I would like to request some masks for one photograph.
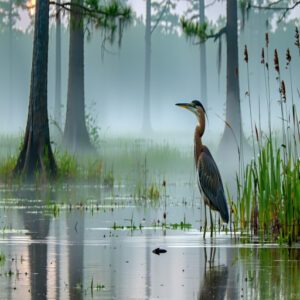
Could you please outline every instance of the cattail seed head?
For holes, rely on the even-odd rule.
[[[256,124],[255,125],[255,130],[257,142],[259,142],[259,135],[258,130]]]
[[[299,54],[300,52],[300,40],[298,28],[296,26],[295,31],[295,44],[298,49],[299,49]]]
[[[282,96],[283,101],[286,102],[286,92],[285,83],[283,79],[281,82],[280,92]]]
[[[266,46],[268,49],[269,43],[269,34],[267,33],[265,33],[265,38]]]
[[[235,76],[238,78],[239,73],[238,68],[235,68]]]
[[[265,62],[264,48],[262,48],[261,57],[261,64],[264,64]]]
[[[277,49],[275,49],[274,54],[274,62],[275,70],[279,73],[280,73],[279,62],[278,54]]]
[[[291,56],[289,48],[288,48],[286,52],[286,62],[287,60],[286,64],[287,68],[290,63],[291,61]]]
[[[244,50],[244,59],[247,64],[248,62],[248,54],[247,45],[245,45]]]

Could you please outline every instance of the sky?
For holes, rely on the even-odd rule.
[[[205,3],[207,5],[206,14],[207,18],[212,21],[216,21],[220,15],[225,15],[226,9],[226,1],[222,1],[206,0]],[[129,2],[133,9],[137,14],[139,16],[145,13],[145,0],[130,0],[127,2]],[[180,14],[181,14],[187,9],[188,5],[188,1],[186,0],[181,0],[177,1],[177,7],[176,11]],[[213,6],[208,5],[213,2],[215,2]]]
[[[206,17],[209,21],[214,22],[221,16],[226,16],[226,1],[205,0],[206,10]],[[144,16],[145,12],[145,0],[128,0],[129,5],[130,5],[135,13],[139,16]],[[183,15],[187,8],[189,4],[189,0],[177,0],[176,2],[177,4],[176,11],[179,15]],[[29,17],[27,12],[21,12],[21,18],[17,26],[22,29],[27,28],[30,22]],[[300,14],[300,5],[290,12],[288,19],[298,18]],[[35,0],[28,0],[29,3],[35,2]],[[276,20],[273,20],[272,24],[276,25]]]
[[[226,9],[226,1],[222,1],[206,0],[205,2],[208,7],[207,6],[206,12],[206,16],[209,20],[214,22],[218,19],[220,15],[225,15]],[[145,13],[145,0],[128,0],[129,5],[131,6],[133,10],[137,15],[139,18],[139,16],[143,16]],[[17,23],[17,27],[22,28],[27,28],[30,22],[29,17],[27,12],[22,12],[21,14],[21,18],[18,24]],[[188,1],[186,0],[179,0],[175,3],[177,3],[176,12],[180,15],[182,15],[187,8],[188,6]],[[208,5],[213,2],[215,2],[214,5]],[[30,2],[34,1],[36,0],[30,0],[32,1]]]

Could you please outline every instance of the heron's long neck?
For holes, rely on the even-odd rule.
[[[199,119],[199,123],[196,127],[195,129],[194,140],[195,151],[194,151],[196,167],[197,167],[198,160],[203,147],[202,141],[202,137],[204,133],[205,129],[205,116],[203,112],[201,112],[200,115]]]

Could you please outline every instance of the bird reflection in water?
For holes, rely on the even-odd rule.
[[[207,253],[207,249],[208,248],[204,247],[204,253],[205,261],[204,274],[202,282],[198,295],[198,299],[224,299],[226,293],[228,274],[228,266],[219,264],[215,266],[216,247],[210,247],[210,254],[208,259]]]

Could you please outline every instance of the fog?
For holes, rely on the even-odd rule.
[[[91,35],[85,38],[85,92],[86,112],[96,119],[103,135],[125,135],[148,137],[142,131],[145,60],[145,25],[142,15],[124,30],[121,46],[106,44],[104,50],[102,46],[103,36],[99,30],[92,30]],[[176,102],[200,99],[200,63],[199,46],[192,40],[188,40],[182,33],[178,25],[172,32],[168,32],[160,25],[152,35],[151,88],[151,119],[153,134],[179,141],[183,138],[191,138],[191,142],[196,119],[189,113],[175,107]],[[267,130],[266,105],[266,91],[263,68],[260,63],[261,49],[265,44],[264,33],[270,31],[269,63],[273,129],[280,128],[280,113],[278,83],[273,65],[273,50],[278,47],[282,79],[286,80],[288,102],[291,103],[290,76],[289,71],[285,70],[285,50],[290,47],[292,59],[292,83],[295,91],[298,86],[299,70],[299,56],[294,45],[294,29],[298,21],[291,20],[287,23],[283,21],[272,28],[257,28],[257,19],[262,17],[261,24],[265,24],[262,16],[257,12],[250,14],[244,29],[239,29],[239,74],[243,129],[247,138],[251,132],[249,111],[246,63],[243,60],[244,45],[248,45],[249,59],[249,75],[251,102],[255,124],[260,124],[263,130]],[[13,30],[12,53],[8,54],[8,31],[3,27],[0,36],[0,73],[1,93],[0,130],[2,134],[18,134],[24,132],[26,124],[29,94],[33,36],[32,30],[25,31]],[[210,38],[206,43],[207,48],[208,86],[207,112],[209,121],[204,139],[216,145],[224,129],[226,90],[226,39],[222,38],[221,71],[218,75],[217,60],[219,43]],[[53,118],[55,87],[55,25],[52,21],[49,37],[48,105],[50,119]],[[67,93],[69,28],[64,24],[62,35],[62,116],[65,116]],[[12,78],[10,85],[9,73],[10,63],[11,58]],[[298,100],[298,95],[293,95],[294,98]],[[259,117],[259,99],[260,103],[260,120]],[[11,87],[11,102],[9,102]]]

